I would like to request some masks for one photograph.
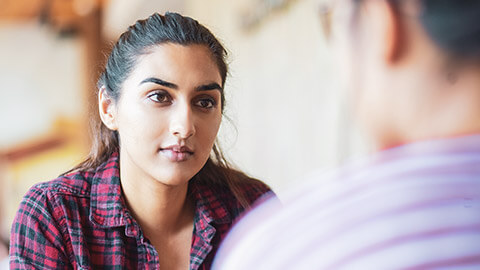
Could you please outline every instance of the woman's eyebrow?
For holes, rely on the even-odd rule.
[[[141,81],[139,85],[150,82],[150,83],[154,83],[160,85],[170,88],[174,89],[178,89],[178,87],[176,84],[162,80],[158,78],[153,77],[149,77]]]
[[[149,77],[141,81],[139,85],[146,83],[153,83],[177,90],[179,88],[176,84],[169,82],[163,80],[158,78],[153,77]],[[195,88],[195,91],[205,91],[216,90],[223,91],[223,88],[217,83],[208,83],[210,84],[201,85]]]
[[[223,90],[223,89],[219,84],[215,83],[209,83],[211,84],[201,85],[195,88],[196,91],[202,91],[219,90],[221,93]]]

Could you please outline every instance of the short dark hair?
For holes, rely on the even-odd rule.
[[[418,2],[420,9],[421,7],[419,20],[426,33],[433,41],[436,45],[455,58],[463,59],[476,60],[480,61],[480,0],[413,0]],[[396,7],[402,4],[406,0],[386,0]],[[358,5],[363,0],[352,0]]]
[[[480,0],[419,0],[422,8],[420,18],[421,23],[428,34],[435,43],[452,55],[463,58],[472,58],[470,57],[480,58]]]

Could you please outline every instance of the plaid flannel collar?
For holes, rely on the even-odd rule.
[[[109,160],[98,168],[92,180],[90,210],[90,220],[99,226],[104,227],[113,227],[126,226],[128,223],[127,218],[127,209],[121,189],[119,171],[119,153],[113,153]],[[190,183],[190,191],[196,201],[196,215],[195,225],[197,230],[205,240],[211,239],[213,233],[211,223],[223,224],[232,222],[230,214],[226,206],[218,197],[211,188],[203,184],[197,184],[197,181],[193,180]]]

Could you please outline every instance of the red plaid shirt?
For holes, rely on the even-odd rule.
[[[92,172],[75,172],[48,182],[39,184],[31,188],[25,196],[16,215],[12,228],[10,254],[10,269],[159,269],[159,257],[153,245],[145,238],[139,225],[126,207],[120,184],[118,160],[118,155],[114,154],[109,161]],[[196,208],[190,262],[190,269],[209,269],[220,242],[225,237],[233,222],[244,210],[234,198],[231,192],[220,186],[204,185],[192,179],[189,190],[196,200]],[[271,190],[261,182],[244,184],[244,191],[251,203]]]

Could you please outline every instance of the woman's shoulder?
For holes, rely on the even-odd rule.
[[[76,171],[65,174],[63,174],[54,179],[47,181],[38,183],[32,186],[27,192],[24,197],[24,200],[32,200],[38,203],[40,199],[41,200],[51,200],[58,196],[71,196],[88,197],[90,192],[91,182],[92,177],[93,179],[93,173],[86,171]]]
[[[89,216],[90,191],[91,187],[90,181],[92,174],[88,172],[77,171],[62,175],[52,180],[36,184],[31,187],[24,196],[19,206],[13,222],[11,234],[11,242],[14,243],[11,252],[13,260],[17,263],[23,265],[24,260],[33,264],[38,263],[38,268],[44,268],[42,259],[37,261],[33,259],[38,252],[44,252],[47,247],[47,254],[51,259],[51,263],[57,263],[55,268],[61,266],[63,262],[69,257],[65,255],[66,246],[65,237],[70,237],[72,231],[76,235],[81,235],[78,231],[82,226]]]
[[[274,195],[272,189],[266,184],[262,181],[255,178],[250,177],[243,173],[239,171],[234,171],[232,172],[238,175],[238,180],[237,185],[239,188],[239,192],[241,192],[247,200],[248,200],[249,204],[253,204],[262,198],[266,196],[270,196]]]
[[[263,198],[275,196],[270,187],[263,182],[255,178],[253,178],[240,171],[228,168],[217,168],[223,173],[216,175],[219,177],[214,181],[203,182],[206,188],[212,191],[216,198],[221,201],[230,208],[234,208],[242,211],[247,208],[250,208],[259,201],[263,201]]]

